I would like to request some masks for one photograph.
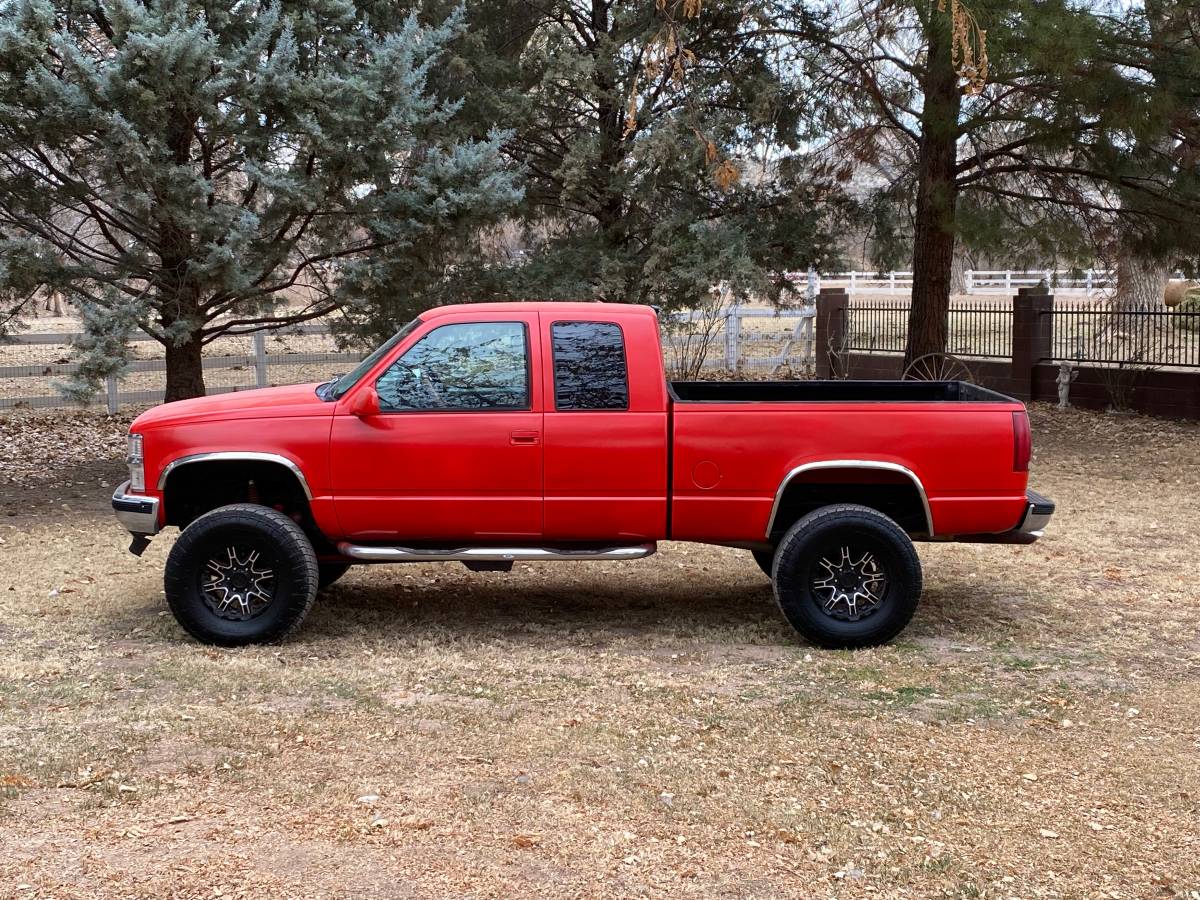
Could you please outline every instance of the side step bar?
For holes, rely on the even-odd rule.
[[[656,544],[651,543],[629,546],[598,548],[567,548],[521,547],[516,548],[468,547],[438,549],[385,546],[363,546],[341,541],[337,550],[345,557],[362,562],[439,562],[443,561],[484,562],[602,560],[629,560],[647,557],[656,551]]]

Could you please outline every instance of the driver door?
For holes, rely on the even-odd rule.
[[[398,357],[374,378],[381,413],[361,418],[347,412],[334,416],[331,438],[331,477],[338,519],[347,538],[364,541],[477,541],[528,540],[542,536],[542,404],[540,380],[532,378],[532,361],[540,351],[536,314],[496,314],[483,323],[463,314],[434,317]]]

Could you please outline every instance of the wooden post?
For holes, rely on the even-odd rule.
[[[1013,300],[1012,337],[1012,385],[1009,392],[1021,400],[1033,400],[1033,375],[1038,364],[1052,356],[1052,329],[1053,295],[1042,287],[1021,288]]]
[[[971,294],[973,292],[974,284],[974,275],[973,270],[968,269],[965,273],[965,290],[967,294]]]
[[[256,387],[261,388],[268,387],[268,369],[265,344],[265,332],[257,331],[252,335],[255,363]]]
[[[820,291],[816,299],[817,315],[814,335],[817,377],[826,379],[845,377],[845,357],[847,346],[847,322],[850,298],[844,289],[828,288]]]
[[[119,378],[114,374],[106,376],[106,406],[108,414],[115,415],[119,410]]]
[[[740,305],[735,305],[726,313],[725,344],[725,367],[727,371],[736,371],[739,357],[740,325],[741,318],[740,313]]]

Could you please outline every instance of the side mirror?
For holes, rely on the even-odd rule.
[[[361,419],[377,415],[381,412],[379,397],[373,385],[366,385],[356,393],[351,406],[351,413]]]

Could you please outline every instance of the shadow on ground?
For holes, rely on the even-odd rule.
[[[675,583],[669,562],[643,563],[607,572],[593,570],[584,577],[570,571],[576,564],[546,564],[521,573],[467,573],[451,565],[423,566],[420,572],[408,572],[409,566],[377,566],[354,571],[320,595],[302,629],[291,639],[317,646],[323,641],[487,642],[492,638],[562,645],[595,644],[630,636],[671,641],[728,642],[733,634],[745,641],[786,646],[809,646],[785,622],[774,600],[770,584],[755,569],[747,555],[745,577],[721,572],[691,574]],[[903,639],[920,641],[932,637],[962,643],[991,641],[1018,620],[1010,599],[980,589],[978,584],[965,580],[946,583],[927,591]],[[109,620],[96,622],[97,637],[128,633],[141,626],[152,636],[169,641],[190,642],[170,617],[157,615],[167,607],[161,596],[145,596],[142,589]]]

